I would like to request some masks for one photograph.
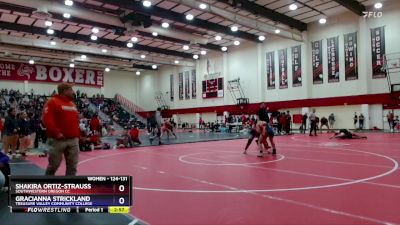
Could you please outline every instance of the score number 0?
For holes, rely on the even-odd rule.
[[[120,197],[118,201],[120,205],[123,205],[125,202],[125,198],[124,197]],[[125,190],[125,186],[123,185],[119,185],[118,189],[120,192],[124,192]]]

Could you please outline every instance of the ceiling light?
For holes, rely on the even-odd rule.
[[[154,69],[157,69],[157,65],[152,65],[153,70]]]
[[[195,17],[191,14],[187,14],[186,17],[187,20],[193,20],[194,18]]]
[[[208,53],[204,50],[203,50],[199,53],[202,55],[206,55]]]
[[[227,46],[226,48],[225,46],[220,49],[225,52],[226,50],[227,52]]]
[[[260,36],[258,37],[259,41],[264,41],[265,40],[265,36]]]
[[[103,49],[101,50],[103,53],[107,53],[109,51],[107,49]]]
[[[152,35],[156,37],[157,35],[158,37],[158,33],[157,32],[153,32]]]
[[[322,18],[320,19],[319,20],[320,25],[321,24],[325,24],[327,22],[326,18]]]
[[[188,45],[184,45],[183,48],[185,50],[189,50],[189,46]]]
[[[162,25],[163,28],[168,28],[170,26],[169,23],[165,22],[163,22]]]
[[[88,57],[85,55],[81,55],[80,59],[81,58],[82,59],[86,59]]]
[[[63,17],[68,19],[69,18],[72,16],[68,13],[64,13],[63,16]]]
[[[53,23],[50,21],[45,21],[45,26],[49,26],[48,27],[52,26]]]
[[[138,42],[138,38],[136,37],[132,37],[131,40],[133,42]]]
[[[143,2],[143,6],[148,7],[150,7],[152,5],[151,1],[146,0],[144,1]]]
[[[136,75],[138,76],[142,73],[140,71],[136,71]]]
[[[205,9],[207,8],[207,5],[203,3],[202,2],[199,6],[199,8],[204,10]]]
[[[293,11],[297,9],[299,7],[295,4],[291,4],[289,7],[289,9]]]
[[[133,43],[129,42],[128,44],[127,42],[127,47],[130,48],[134,47],[133,46]]]
[[[193,57],[194,59],[198,59],[200,57],[197,55],[193,55]]]
[[[383,6],[382,3],[378,2],[374,4],[374,7],[377,9],[383,8],[381,7]]]
[[[240,41],[234,41],[234,45],[238,46],[239,44],[240,46]]]
[[[50,44],[54,46],[56,45],[56,42],[55,41],[51,41]]]
[[[99,29],[95,27],[93,28],[92,29],[92,33],[96,33],[95,34],[99,32]]]
[[[238,31],[238,27],[236,26],[232,26],[231,29],[231,31],[235,32]]]
[[[105,68],[105,72],[110,72],[110,68],[106,67],[108,68]]]
[[[177,60],[174,61],[175,64],[179,64],[179,61]]]
[[[222,40],[222,37],[218,35],[219,36],[217,36],[214,38],[218,41]]]
[[[281,32],[280,29],[275,29],[275,33],[278,34]]]
[[[68,65],[70,66],[68,67],[74,68],[76,66],[72,63]]]
[[[32,60],[29,60],[29,64],[31,64],[31,65],[35,63],[34,60],[30,59]]]
[[[93,35],[91,36],[91,40],[95,41],[99,38],[97,36]]]
[[[146,55],[141,55],[140,57],[143,59],[147,58],[146,57]]]
[[[71,0],[65,0],[64,4],[65,2],[65,5],[70,6],[74,5],[73,4],[73,1]]]
[[[54,30],[52,29],[47,29],[47,33],[51,35],[54,34]]]

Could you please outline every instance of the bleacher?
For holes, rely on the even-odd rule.
[[[125,110],[120,103],[118,103],[115,99],[109,98],[105,98],[102,96],[97,95],[99,96],[94,96],[91,100],[93,104],[95,104],[98,108],[112,119],[112,121],[118,124],[122,127],[126,129],[130,128],[134,125],[136,125],[141,129],[145,128],[145,124],[138,120],[138,118],[134,115]]]

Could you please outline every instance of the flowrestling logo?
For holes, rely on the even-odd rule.
[[[381,12],[368,11],[364,11],[363,14],[365,15],[362,17],[367,18],[381,18],[383,15],[383,13]]]

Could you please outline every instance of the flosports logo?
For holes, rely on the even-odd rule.
[[[365,15],[362,17],[367,18],[381,18],[383,15],[383,13],[381,12],[368,11],[364,11],[363,14]]]

